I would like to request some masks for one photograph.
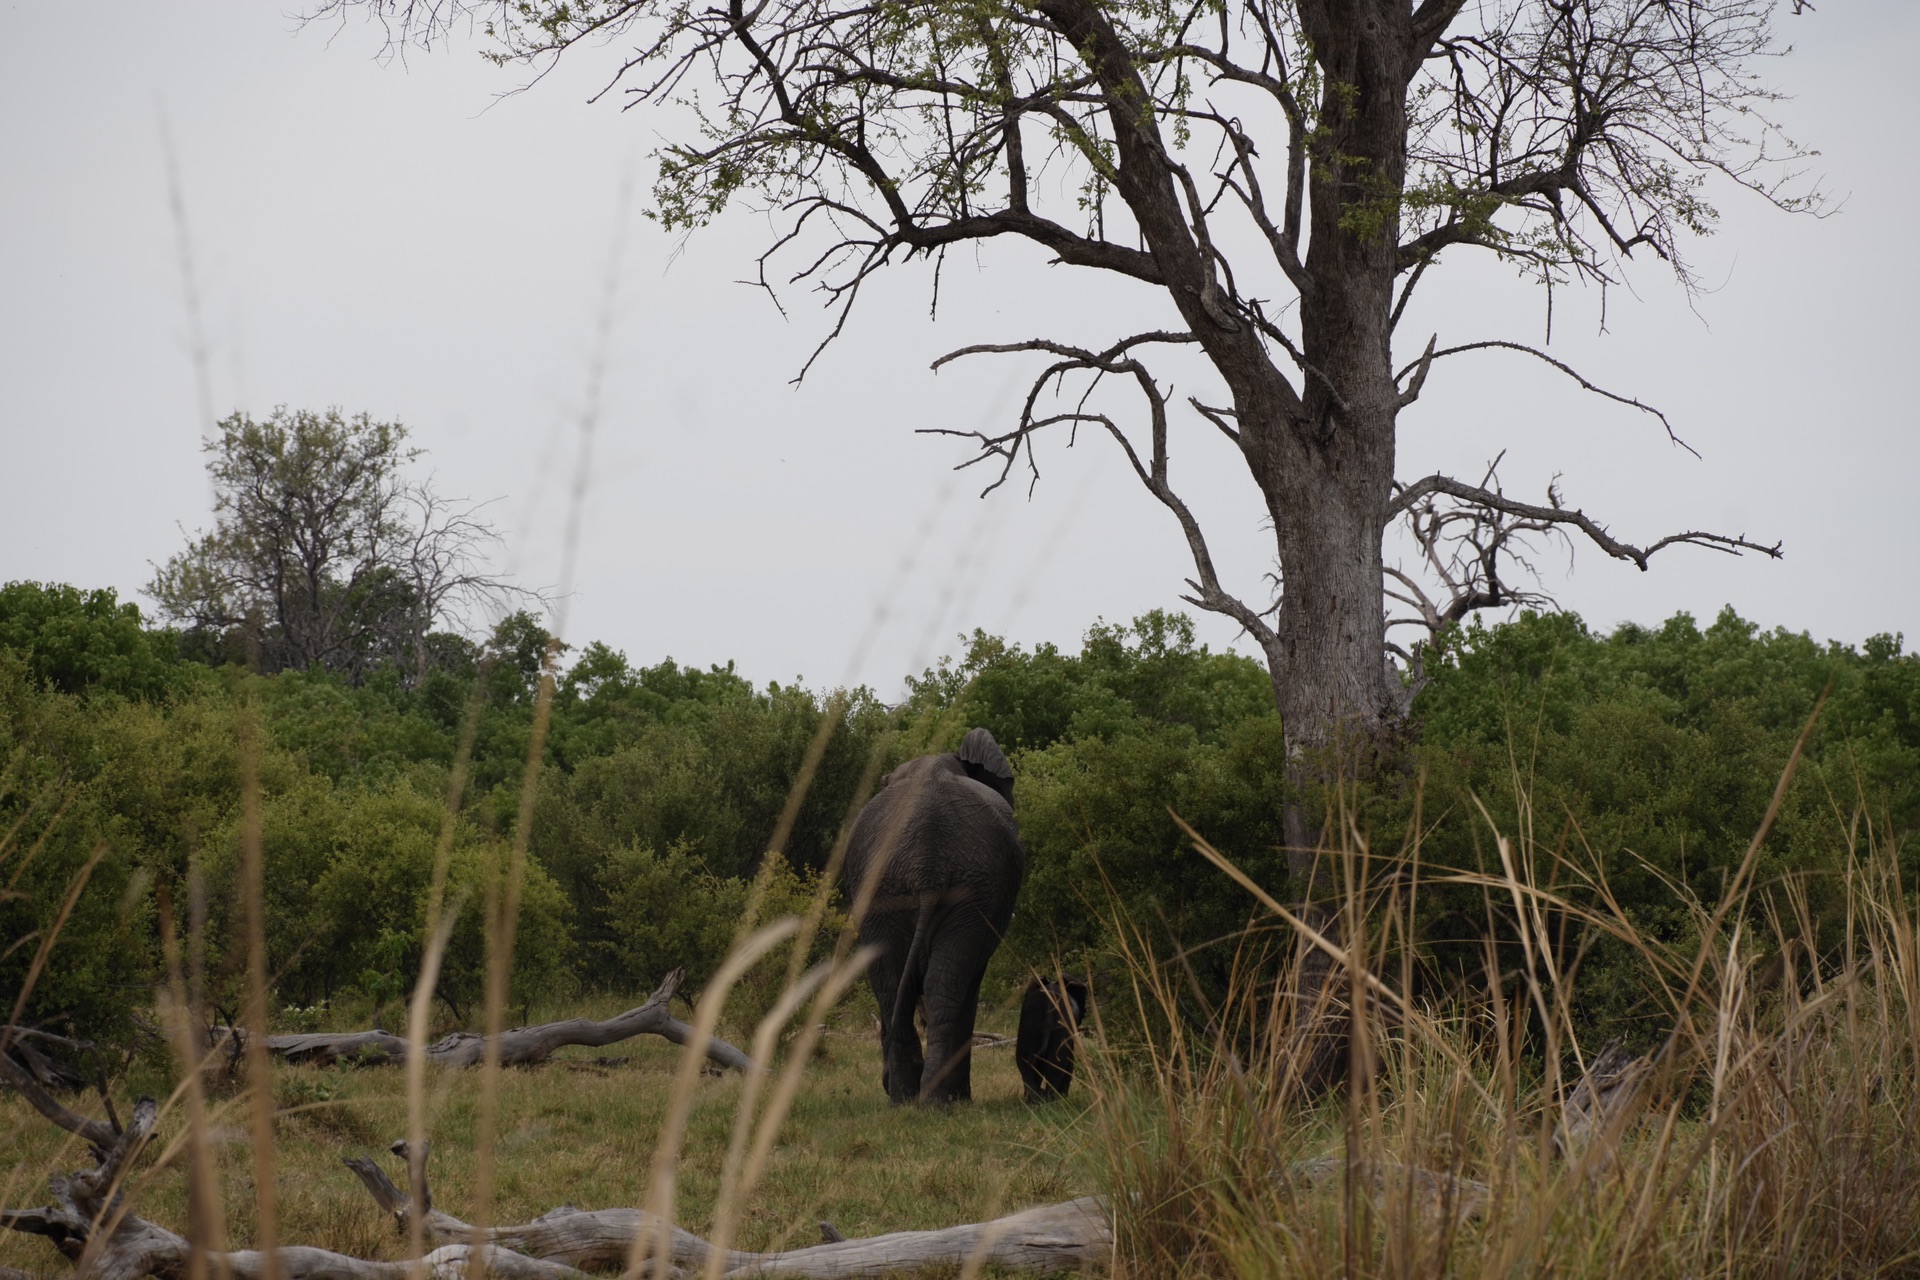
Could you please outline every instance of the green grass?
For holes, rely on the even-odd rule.
[[[823,1218],[849,1236],[948,1226],[1083,1194],[1095,1179],[1081,1157],[1084,1108],[1073,1102],[1032,1109],[1023,1102],[1010,1047],[983,1048],[974,1059],[974,1105],[946,1110],[891,1108],[880,1088],[877,1038],[849,1016],[821,1042],[760,1188],[738,1228],[736,1245],[761,1250],[818,1243]],[[544,1067],[502,1073],[495,1178],[496,1222],[523,1222],[562,1203],[598,1208],[641,1204],[680,1052],[658,1038],[647,1037],[593,1053],[569,1049]],[[406,1130],[403,1072],[387,1069],[286,1067],[275,1067],[280,1239],[371,1258],[404,1258],[406,1243],[340,1159],[374,1152],[398,1179],[400,1163],[382,1150]],[[430,1177],[436,1206],[463,1218],[472,1214],[480,1071],[441,1071],[430,1075]],[[679,1172],[680,1222],[707,1234],[742,1080],[731,1075],[700,1079]],[[0,1094],[0,1200],[13,1207],[44,1202],[46,1175],[88,1162],[69,1140],[11,1094]],[[230,1244],[252,1244],[255,1204],[243,1092],[215,1100],[210,1126],[219,1165]],[[178,1230],[186,1226],[185,1159],[152,1174],[137,1192],[138,1213]],[[0,1232],[0,1264],[59,1275],[70,1267],[44,1240]],[[160,1125],[162,1144],[182,1128],[178,1109]],[[614,1068],[591,1063],[602,1055],[632,1055]],[[69,1105],[97,1108],[97,1101],[76,1096]]]

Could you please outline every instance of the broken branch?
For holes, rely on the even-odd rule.
[[[684,978],[684,971],[674,969],[643,1004],[602,1022],[579,1018],[506,1030],[499,1037],[499,1060],[502,1066],[530,1066],[546,1062],[557,1049],[572,1046],[601,1047],[645,1034],[655,1034],[683,1047],[694,1038],[694,1028],[672,1016],[668,1005]],[[397,1065],[405,1062],[409,1045],[405,1038],[379,1029],[347,1033],[313,1033],[268,1036],[268,1050],[288,1063],[329,1065],[345,1062],[371,1066]],[[482,1064],[488,1043],[482,1034],[456,1031],[425,1047],[427,1061],[443,1067],[470,1068]],[[757,1069],[752,1059],[726,1041],[709,1037],[705,1056],[721,1067],[744,1073]]]

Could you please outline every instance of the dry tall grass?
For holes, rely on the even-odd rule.
[[[1801,883],[1751,884],[1752,855],[1719,904],[1687,899],[1694,939],[1675,947],[1638,935],[1622,914],[1542,892],[1531,873],[1557,862],[1561,880],[1604,887],[1591,870],[1545,848],[1499,838],[1500,876],[1429,878],[1477,882],[1522,942],[1523,964],[1504,974],[1490,950],[1479,989],[1425,1002],[1413,999],[1408,925],[1421,884],[1418,844],[1400,852],[1368,911],[1356,886],[1382,866],[1354,831],[1336,852],[1349,873],[1343,899],[1346,947],[1322,938],[1346,978],[1335,998],[1355,1009],[1346,1087],[1311,1105],[1298,1088],[1299,1038],[1289,1033],[1288,980],[1238,979],[1204,1031],[1196,1030],[1183,974],[1138,948],[1129,956],[1128,1008],[1108,1011],[1162,1032],[1090,1055],[1090,1089],[1118,1242],[1117,1274],[1132,1277],[1387,1277],[1548,1275],[1565,1278],[1920,1275],[1920,927],[1893,843],[1858,814],[1848,830],[1844,944],[1822,953]],[[1673,1030],[1662,1046],[1626,1071],[1612,1108],[1591,1112],[1577,1081],[1599,1053],[1568,1017],[1572,976],[1559,970],[1548,936],[1558,917],[1629,940],[1655,975]],[[1238,878],[1228,861],[1196,838],[1201,850]]]

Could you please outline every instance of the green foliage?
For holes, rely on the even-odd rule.
[[[1282,740],[1269,677],[1262,666],[1241,654],[1213,652],[1196,643],[1190,618],[1154,611],[1123,627],[1102,623],[1091,628],[1077,656],[1044,644],[1031,653],[976,631],[961,662],[945,662],[908,684],[929,746],[948,746],[970,725],[985,725],[1008,752],[1016,774],[1015,804],[1030,862],[1019,908],[989,979],[989,993],[998,999],[1061,955],[1071,965],[1100,961],[1113,945],[1114,906],[1171,947],[1175,938],[1193,946],[1243,929],[1250,910],[1244,893],[1206,866],[1173,821],[1175,812],[1270,883],[1285,884],[1280,828]],[[1196,966],[1218,968],[1227,962],[1224,948],[1196,953]]]
[[[690,990],[698,990],[712,977],[733,942],[745,910],[749,886],[744,880],[713,875],[682,841],[659,853],[647,846],[628,846],[610,851],[595,878],[604,903],[601,916],[608,932],[598,948],[617,983],[637,991],[657,983],[671,968],[684,968]]]
[[[1156,609],[1124,627],[1100,622],[1091,627],[1079,656],[1067,656],[1047,643],[1030,652],[976,630],[961,661],[948,660],[908,682],[912,707],[923,716],[937,716],[957,727],[954,738],[972,725],[986,726],[1009,753],[1045,747],[1064,739],[1125,736],[1151,724],[1184,726],[1196,742],[1218,744],[1231,726],[1274,713],[1272,686],[1264,667],[1240,654],[1212,652],[1195,642],[1192,620]]]
[[[111,839],[117,821],[109,798],[77,777],[98,738],[87,707],[78,700],[47,691],[17,653],[0,648],[0,1019],[10,1013],[36,956],[52,937],[52,945],[21,1017],[27,1025],[62,1027],[82,1035],[124,1033],[130,1021],[126,988],[138,985],[148,971],[151,922],[142,874],[123,843]],[[81,890],[56,937],[53,932],[64,904],[75,889]]]
[[[63,693],[109,692],[130,698],[157,698],[182,689],[188,676],[172,632],[146,629],[136,604],[119,602],[112,588],[85,591],[63,584],[23,582],[0,585],[0,648],[15,651],[24,662],[29,675]]]
[[[796,869],[784,856],[771,852],[753,880],[715,875],[681,842],[660,853],[641,845],[617,849],[605,860],[598,877],[605,941],[598,945],[606,966],[599,971],[616,986],[646,991],[675,967],[686,970],[685,990],[692,994],[704,989],[736,942],[757,927],[784,916],[807,918],[822,890],[819,872]],[[790,948],[776,948],[739,982],[727,1006],[731,1021],[750,1029],[778,999],[785,977]],[[810,964],[828,956],[846,920],[833,894],[818,931],[805,941]]]
[[[1056,959],[1114,970],[1117,911],[1206,992],[1222,983],[1254,903],[1195,855],[1175,813],[1278,896],[1294,894],[1280,853],[1284,747],[1267,673],[1256,661],[1199,646],[1186,618],[1156,612],[1125,626],[1096,624],[1077,653],[973,634],[963,655],[911,679],[908,705],[889,710],[864,690],[820,696],[795,685],[754,686],[731,666],[635,665],[605,644],[586,644],[558,675],[523,873],[512,988],[516,1006],[582,989],[638,998],[678,966],[698,991],[745,927],[807,908],[864,777],[985,724],[1009,752],[1030,870],[986,993],[996,1001]],[[447,637],[446,660],[423,682],[382,671],[361,683],[324,671],[214,674],[182,662],[110,594],[17,584],[0,594],[0,834],[0,997],[10,998],[76,874],[102,851],[28,1008],[29,1019],[93,1032],[123,1027],[158,975],[155,892],[166,889],[183,933],[202,894],[209,997],[233,1008],[244,972],[235,891],[242,840],[242,742],[254,738],[271,967],[283,1003],[395,1008],[419,967],[437,850],[448,840],[447,901],[461,907],[438,992],[460,1018],[472,1016],[484,985],[487,904],[510,868],[538,671],[550,637],[527,615],[500,628],[486,654]],[[1412,764],[1348,800],[1385,873],[1421,805],[1418,971],[1432,987],[1485,982],[1483,943],[1513,932],[1478,892],[1433,883],[1445,871],[1498,871],[1494,828],[1558,855],[1533,873],[1576,904],[1610,893],[1644,939],[1684,947],[1694,925],[1682,895],[1714,903],[1759,825],[1795,739],[1825,690],[1825,706],[1756,868],[1763,903],[1793,884],[1823,937],[1838,940],[1838,868],[1869,829],[1920,884],[1910,833],[1920,821],[1920,661],[1887,635],[1856,649],[1758,629],[1727,612],[1703,630],[1689,618],[1598,634],[1566,614],[1465,629],[1429,662]],[[1581,1019],[1588,1026],[1651,1039],[1643,961],[1567,922],[1560,960],[1583,967]],[[782,949],[745,978],[726,1015],[743,1032],[771,1001],[787,962]],[[778,859],[766,856],[808,749],[827,725],[826,751]],[[448,785],[470,713],[469,787],[449,820]],[[812,945],[830,946],[837,915]]]
[[[270,965],[282,998],[301,1005],[321,1002],[354,988],[381,1004],[401,997],[418,971],[425,951],[428,898],[444,816],[444,780],[428,769],[412,777],[363,788],[337,789],[326,778],[303,772],[263,795],[261,822]],[[450,852],[445,901],[459,915],[443,963],[438,992],[460,1016],[470,1011],[484,990],[488,938],[485,905],[502,888],[510,854],[503,842],[457,822]],[[545,870],[534,863],[524,869],[510,994],[516,1002],[565,994],[571,987],[566,967],[571,947],[571,906]],[[208,876],[216,896],[232,895],[242,836],[235,820],[218,834]]]
[[[1490,831],[1523,832],[1562,852],[1562,869],[1544,868],[1575,901],[1597,901],[1602,881],[1643,937],[1680,946],[1690,928],[1678,889],[1715,903],[1760,827],[1795,740],[1826,689],[1828,697],[1754,873],[1766,899],[1794,881],[1830,942],[1840,927],[1838,870],[1864,823],[1904,844],[1910,884],[1915,850],[1905,838],[1920,820],[1920,659],[1901,655],[1898,637],[1876,637],[1862,652],[1783,631],[1764,633],[1726,609],[1705,631],[1682,613],[1656,630],[1627,625],[1601,636],[1570,615],[1525,616],[1509,625],[1470,628],[1437,664],[1417,706],[1424,727],[1428,835],[1422,855],[1441,867],[1497,871]],[[1648,1040],[1662,1029],[1635,1023],[1646,1004],[1648,973],[1617,943],[1587,937],[1584,1020]],[[1477,893],[1430,894],[1424,929],[1441,973],[1477,972],[1485,920]],[[1580,951],[1580,934],[1570,930],[1564,961]]]

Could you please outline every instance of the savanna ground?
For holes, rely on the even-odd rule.
[[[891,1108],[879,1086],[879,1053],[866,998],[844,1002],[813,1058],[759,1192],[737,1227],[737,1247],[762,1250],[818,1244],[822,1219],[849,1236],[950,1226],[1079,1195],[1092,1187],[1082,1099],[1032,1108],[1023,1101],[1010,1045],[983,1048],[975,1057],[973,1105],[949,1110]],[[681,1050],[656,1037],[645,1036],[604,1050],[565,1049],[544,1066],[501,1073],[493,1221],[522,1223],[563,1203],[590,1209],[642,1205]],[[384,1152],[408,1125],[404,1073],[394,1070],[275,1065],[275,1134],[281,1239],[377,1260],[406,1257],[406,1242],[341,1159],[372,1153],[398,1177],[401,1163]],[[474,1205],[482,1071],[429,1070],[429,1174],[436,1206],[466,1217]],[[733,1073],[700,1077],[679,1172],[680,1225],[707,1235],[743,1080]],[[77,1144],[8,1092],[0,1096],[0,1204],[40,1203],[48,1173],[89,1163]],[[254,1243],[256,1205],[244,1088],[215,1093],[209,1126],[232,1248]],[[185,1158],[152,1172],[137,1191],[140,1214],[177,1228],[188,1222]],[[0,1233],[0,1265],[59,1275],[70,1265],[38,1237]],[[1013,1010],[984,1011],[982,1031],[1012,1032]],[[604,1018],[619,1009],[611,1000],[596,1000],[561,1013]],[[114,1092],[123,1115],[143,1080],[138,1069]],[[181,1131],[183,1111],[175,1110],[157,1130],[162,1145]]]

